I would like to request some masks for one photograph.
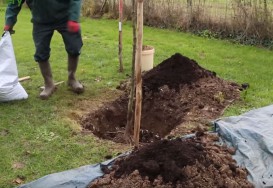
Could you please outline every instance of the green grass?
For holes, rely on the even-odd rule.
[[[118,73],[119,66],[118,59],[118,22],[114,20],[93,20],[86,18],[82,18],[82,28],[84,44],[82,51],[81,60],[78,71],[78,77],[86,87],[86,92],[82,95],[75,95],[68,90],[66,84],[60,85],[54,96],[47,101],[43,101],[38,98],[39,88],[44,84],[37,65],[33,60],[34,47],[31,34],[32,26],[30,22],[30,14],[28,10],[24,9],[19,16],[17,25],[15,26],[16,34],[12,36],[16,55],[19,77],[31,76],[31,80],[21,83],[29,95],[29,99],[22,101],[18,101],[0,104],[0,188],[8,188],[16,186],[12,181],[18,177],[24,177],[26,183],[48,174],[103,161],[105,155],[114,154],[120,150],[112,149],[113,145],[109,142],[99,140],[90,135],[84,135],[80,133],[80,126],[73,117],[83,111],[87,112],[92,106],[88,105],[88,101],[96,101],[105,96],[109,91],[113,91],[120,81],[126,78],[130,74],[132,41],[132,32],[130,23],[125,23],[123,28],[124,44],[123,57],[125,73]],[[269,105],[273,100],[273,79],[272,75],[273,59],[272,51],[248,46],[235,45],[228,42],[198,37],[188,34],[173,31],[144,27],[144,43],[156,47],[155,64],[158,64],[175,53],[178,52],[196,61],[205,68],[216,72],[219,77],[239,83],[250,83],[250,88],[242,94],[243,101],[228,108],[225,115],[238,115],[251,109]],[[56,33],[52,40],[51,62],[55,81],[65,81],[67,77],[66,66],[66,55],[60,35]],[[17,162],[24,164],[22,168],[12,168]],[[4,11],[0,10],[0,18],[4,17]],[[1,18],[0,26],[5,24]],[[101,78],[100,83],[94,80]]]

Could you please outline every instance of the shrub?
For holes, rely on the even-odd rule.
[[[272,44],[273,36],[272,14],[270,13],[273,9],[272,2],[267,0],[260,1],[254,0],[210,0],[206,1],[180,0],[144,0],[144,24],[146,25],[164,28],[174,28],[183,31],[189,31],[203,36],[221,38],[229,38],[235,41],[247,44],[256,45],[258,44],[267,46]],[[84,0],[83,9],[83,14],[86,16],[104,15],[110,18],[118,18],[118,6],[119,0]],[[131,4],[132,0],[124,0],[124,19],[131,19]]]

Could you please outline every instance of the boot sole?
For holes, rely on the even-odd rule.
[[[71,86],[71,89],[74,93],[79,94],[83,93],[84,92],[84,88],[72,88]]]
[[[72,86],[73,85],[68,83],[68,85],[73,92],[77,94],[80,94],[84,92],[84,90],[85,90],[83,85],[81,83],[82,87],[78,87],[76,88]]]

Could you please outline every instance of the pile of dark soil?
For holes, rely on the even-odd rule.
[[[224,109],[234,101],[240,99],[240,94],[241,86],[233,82],[226,81],[216,76],[216,73],[205,69],[201,67],[193,60],[179,54],[176,54],[161,63],[156,67],[143,75],[143,93],[142,110],[141,129],[140,142],[150,142],[164,137],[168,135],[174,135],[189,134],[187,124],[195,125],[203,124],[217,118],[222,115]],[[106,103],[103,107],[95,111],[90,112],[87,116],[83,118],[81,122],[84,128],[89,129],[96,135],[102,138],[112,140],[116,142],[125,142],[123,137],[126,120],[128,101],[128,90],[121,85],[120,88],[124,89],[124,94],[114,101]]]
[[[135,150],[127,156],[116,160],[112,166],[104,169],[106,174],[103,177],[91,182],[88,188],[126,188],[130,187],[139,188],[148,188],[152,187],[165,188],[171,188],[175,187],[180,188],[213,188],[217,187],[226,188],[251,188],[254,186],[246,180],[247,174],[246,170],[237,166],[236,163],[230,155],[234,153],[234,149],[225,147],[214,144],[214,141],[219,138],[213,134],[203,134],[203,136],[186,139],[177,138],[172,140],[163,140],[152,143]]]
[[[138,149],[133,150],[129,155],[116,159],[111,167],[103,166],[104,176],[90,183],[89,188],[103,187],[106,188],[148,188],[152,187],[163,188],[199,188],[203,187],[210,188],[220,187],[225,188],[249,188],[253,187],[247,180],[247,171],[237,166],[230,154],[234,154],[235,150],[227,147],[221,147],[215,143],[219,138],[214,134],[205,133],[204,122],[212,120],[221,116],[225,108],[240,97],[240,91],[242,87],[235,83],[224,80],[216,76],[216,73],[207,70],[199,66],[195,61],[183,56],[180,54],[175,54],[150,71],[143,75],[143,97],[141,127],[141,133],[140,138],[142,146]],[[110,139],[117,142],[124,142],[124,129],[126,124],[126,120],[128,100],[128,87],[126,83],[119,86],[124,92],[119,98],[114,101],[106,103],[102,108],[88,114],[82,121],[83,127],[91,130],[96,135],[102,138]],[[195,136],[187,139],[175,138],[186,130],[188,125],[195,125],[189,129],[195,133]],[[148,141],[148,145],[143,143]]]

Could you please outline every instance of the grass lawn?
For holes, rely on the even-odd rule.
[[[54,96],[47,101],[43,101],[38,98],[39,88],[44,84],[37,64],[33,61],[34,47],[31,34],[32,30],[29,10],[23,9],[20,14],[15,28],[16,32],[12,37],[16,55],[19,77],[30,76],[31,80],[21,83],[29,95],[29,100],[4,103],[0,103],[0,188],[9,188],[15,186],[14,180],[18,177],[26,183],[48,174],[102,161],[106,155],[115,155],[119,152],[125,151],[128,147],[122,146],[105,141],[99,140],[89,134],[83,134],[77,121],[81,115],[87,112],[100,102],[111,98],[119,82],[130,75],[132,40],[132,31],[130,23],[125,23],[123,30],[124,42],[123,58],[125,73],[119,73],[118,50],[118,20],[93,20],[86,18],[82,18],[82,29],[84,44],[77,76],[86,87],[86,93],[77,96],[67,89],[66,84],[60,85]],[[268,105],[273,102],[273,79],[272,75],[273,59],[272,51],[259,48],[232,44],[226,41],[222,41],[197,37],[192,35],[173,31],[144,27],[144,43],[154,46],[156,50],[155,59],[155,64],[158,64],[175,53],[178,52],[196,61],[205,68],[216,72],[219,77],[241,83],[250,83],[250,88],[242,94],[242,101],[228,108],[225,115],[238,115],[251,109]],[[55,33],[51,46],[51,63],[55,82],[66,81],[67,77],[67,65],[66,54],[60,35]],[[0,7],[0,26],[4,26],[4,9]]]

